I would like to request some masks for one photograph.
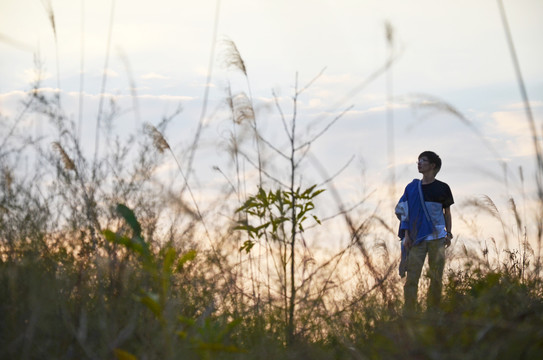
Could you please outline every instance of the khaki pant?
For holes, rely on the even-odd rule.
[[[427,304],[428,308],[434,307],[438,306],[441,298],[442,286],[442,279],[445,262],[445,255],[444,238],[428,241],[423,241],[409,250],[407,269],[407,276],[404,288],[404,300],[405,298],[404,308],[406,312],[411,312],[415,310],[417,306],[417,300],[418,284],[426,256],[428,253],[428,261],[429,267],[427,275],[430,279],[430,285],[427,297]]]

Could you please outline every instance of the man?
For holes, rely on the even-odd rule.
[[[417,163],[419,173],[423,174],[421,180],[415,179],[407,186],[395,210],[400,221],[399,236],[402,241],[402,261],[400,265],[400,275],[403,277],[406,270],[407,276],[404,288],[404,309],[406,313],[413,312],[417,306],[418,283],[427,253],[428,255],[430,285],[427,297],[428,309],[436,306],[440,303],[442,288],[442,279],[445,261],[445,248],[449,246],[453,237],[452,232],[452,221],[450,207],[454,202],[451,190],[447,184],[436,179],[437,174],[441,168],[442,162],[439,156],[431,151],[424,151],[419,155]]]

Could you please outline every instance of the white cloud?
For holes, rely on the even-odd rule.
[[[525,107],[525,103],[523,102],[519,102],[517,103],[513,103],[506,107],[509,109],[524,109]],[[543,101],[529,101],[529,104],[532,109],[537,108],[543,107]]]
[[[203,66],[196,66],[193,71],[194,71],[195,74],[199,76],[204,77],[208,75],[208,68]],[[216,72],[220,74],[221,70],[220,68],[215,68]],[[224,73],[224,70],[223,71]]]
[[[350,74],[340,74],[332,75],[324,74],[317,78],[317,82],[320,84],[346,84],[353,83],[353,76]]]
[[[213,83],[208,83],[210,84],[199,82],[201,83],[194,82],[190,84],[192,85],[190,86],[197,88],[203,88],[207,87],[211,88],[215,88],[218,86]]]
[[[384,105],[371,107],[365,112],[383,112],[387,111],[387,106],[386,104]],[[396,109],[406,109],[410,107],[408,104],[401,104],[395,103],[397,104],[392,104],[391,107],[393,110]]]
[[[31,69],[25,69],[24,72],[24,76],[25,82],[30,83],[38,81],[42,81],[50,79],[53,77],[52,73],[48,72],[49,71],[40,70],[33,68]]]
[[[139,95],[138,98],[145,99],[157,100],[172,101],[190,101],[195,99],[197,98],[189,96],[171,95]]]
[[[531,137],[531,131],[527,120],[523,111],[502,111],[498,112],[494,112],[492,116],[495,125],[495,129],[488,129],[489,132],[497,133],[497,136],[501,143],[507,146],[508,153],[513,156],[529,156],[533,155],[533,145]]]
[[[166,101],[190,101],[195,99],[195,97],[188,96],[174,95],[157,95],[145,94],[135,96],[139,99],[151,100]],[[113,98],[117,100],[132,99],[132,95],[128,94],[124,95],[115,94],[111,93],[105,93],[102,95],[106,98]],[[100,96],[100,94],[90,94],[84,92],[84,97],[91,99],[98,99]],[[66,94],[73,97],[79,97],[79,92],[73,91],[71,92],[67,92]],[[58,91],[55,89],[49,89],[43,88],[38,91]],[[0,100],[5,94],[0,95]]]
[[[6,100],[13,97],[24,96],[28,92],[17,90],[14,91],[11,91],[6,93],[0,94],[0,101]]]
[[[35,90],[35,91],[39,93],[57,93],[62,92],[57,88],[46,87],[42,87]],[[34,91],[33,89],[32,91]]]
[[[310,99],[308,104],[310,108],[321,108],[323,104],[323,103],[321,98],[312,98],[314,99]]]
[[[104,71],[105,75],[107,75],[109,77],[116,77],[114,78],[121,76],[117,72],[109,68]]]
[[[0,94],[0,114],[5,117],[9,118],[13,116],[17,113],[18,105],[27,94],[27,92],[23,91],[11,91],[6,93]]]
[[[151,80],[158,79],[160,80],[165,79],[169,79],[169,77],[153,72],[149,73],[148,73],[141,76],[142,79]]]
[[[524,137],[530,135],[530,130],[524,114],[523,112],[514,111],[502,111],[498,112],[494,112],[492,116],[497,126],[497,129],[505,135],[507,136],[520,137]]]

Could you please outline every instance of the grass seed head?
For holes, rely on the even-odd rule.
[[[170,147],[168,143],[165,139],[161,132],[152,125],[150,124],[146,124],[145,126],[146,132],[151,136],[154,145],[160,153],[163,153],[166,149],[170,149]]]
[[[240,93],[232,99],[233,103],[234,117],[234,121],[238,124],[242,124],[245,120],[249,121],[253,121],[255,117],[254,110],[250,100],[245,93]]]
[[[229,39],[224,39],[225,49],[223,54],[225,63],[227,68],[231,68],[232,67],[239,70],[246,76],[247,76],[246,66],[237,48],[237,47],[233,41]]]
[[[53,142],[53,148],[57,150],[60,155],[66,169],[69,170],[75,170],[75,164],[71,158],[68,155],[59,142]]]

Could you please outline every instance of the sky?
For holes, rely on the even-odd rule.
[[[225,176],[234,176],[224,149],[232,126],[228,119],[225,99],[229,85],[233,94],[244,92],[252,97],[259,126],[267,140],[281,147],[287,143],[274,95],[287,119],[293,116],[292,94],[317,78],[297,99],[297,126],[300,142],[320,133],[338,114],[343,114],[311,147],[311,158],[318,160],[326,175],[307,160],[302,173],[305,184],[318,183],[347,166],[333,181],[346,207],[365,199],[368,212],[375,208],[394,225],[392,209],[405,184],[418,176],[415,161],[420,151],[435,150],[444,161],[438,178],[450,184],[455,198],[455,232],[470,239],[469,222],[479,215],[467,205],[471,199],[489,195],[506,215],[508,197],[514,197],[525,206],[528,221],[534,195],[534,161],[532,140],[497,1],[437,0],[390,1],[386,0],[223,0],[177,1],[101,0],[0,0],[0,114],[10,119],[20,110],[20,102],[35,76],[35,58],[39,58],[43,70],[41,87],[47,92],[59,91],[64,109],[77,126],[87,155],[93,154],[96,122],[106,72],[105,95],[115,98],[121,111],[113,124],[113,132],[120,136],[140,128],[143,123],[155,124],[181,106],[183,111],[175,117],[165,135],[174,149],[185,149],[193,142],[207,92],[208,100],[203,119],[204,127],[195,159],[193,185],[202,197],[217,194],[211,190],[225,181],[213,167],[224,169]],[[540,37],[543,32],[543,2],[539,0],[503,0],[516,52],[537,127],[541,131],[543,107],[543,48]],[[226,66],[226,39],[234,42],[246,65],[247,77]],[[498,237],[502,227],[489,218],[480,220],[486,238]],[[38,134],[46,126],[30,116],[21,125]],[[429,98],[446,104],[459,115],[427,106]],[[323,205],[322,217],[337,213],[337,206]],[[286,165],[270,160],[270,164],[279,175]],[[386,42],[386,23],[393,29],[393,42]],[[393,53],[395,61],[387,71],[380,71]],[[523,169],[525,184],[520,181],[519,166]],[[55,32],[51,24],[50,13],[54,14]]]

